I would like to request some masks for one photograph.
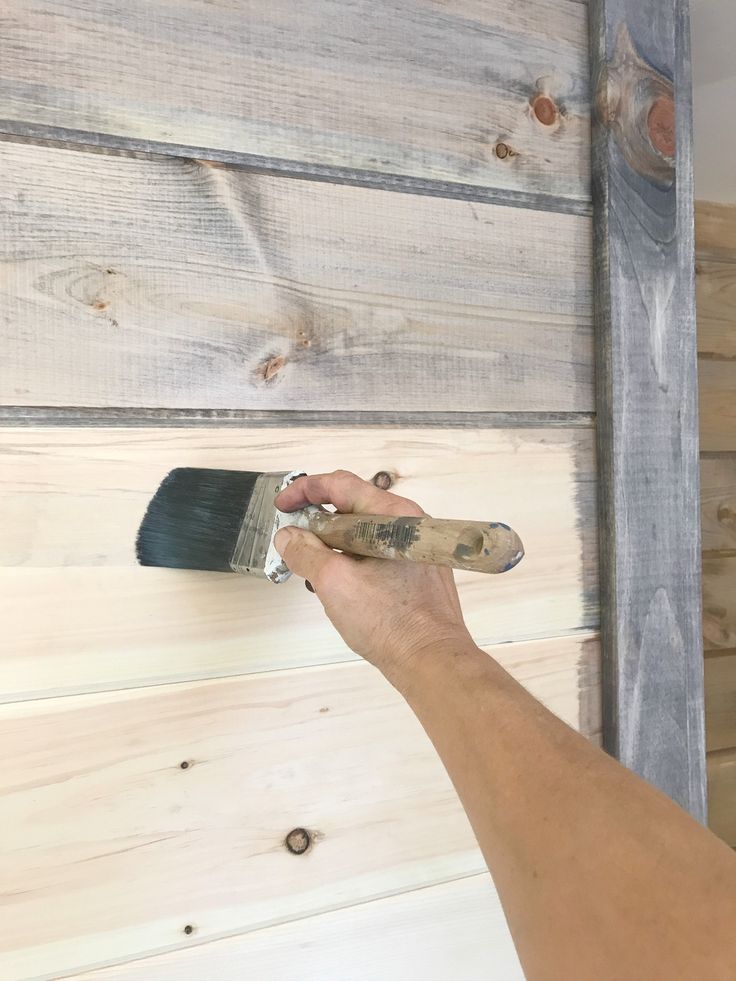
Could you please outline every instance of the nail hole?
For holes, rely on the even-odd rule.
[[[184,928],[183,930],[184,934],[189,935],[190,935],[194,932],[194,928],[191,924],[187,924]]]
[[[293,854],[299,855],[303,854],[309,849],[312,839],[309,831],[303,828],[295,828],[287,834],[284,842],[287,850]]]
[[[183,770],[189,769],[190,765],[189,761],[185,760],[180,763],[180,768]]]

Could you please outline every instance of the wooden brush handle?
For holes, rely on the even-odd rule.
[[[352,554],[390,559],[398,559],[488,573],[502,573],[514,567],[523,556],[523,546],[515,532],[503,523],[436,519],[431,517],[396,517],[383,515],[337,514],[320,510],[308,511],[308,528],[329,546]]]

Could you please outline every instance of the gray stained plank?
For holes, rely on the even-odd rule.
[[[0,402],[6,405],[47,406],[411,412],[591,412],[594,402],[592,378],[591,220],[585,218],[267,176],[182,160],[151,161],[0,143],[0,213],[7,232],[0,245],[0,299],[6,316],[0,325],[5,357],[0,384]]]
[[[149,141],[189,145],[234,153],[246,163],[253,157],[395,175],[589,200],[589,104],[585,6],[568,0],[532,0],[510,5],[500,0],[407,0],[397,5],[377,5],[369,0],[232,0],[224,4],[138,0],[111,5],[94,0],[43,0],[31,6],[21,0],[7,0],[4,7],[1,128],[10,133],[89,133],[100,146],[122,136],[141,148]]]
[[[687,7],[683,0],[591,0],[591,42],[594,94],[593,173],[598,410],[601,516],[601,594],[604,671],[604,745],[625,764],[658,786],[701,820],[706,818],[698,494],[697,392],[692,223],[691,93]]]

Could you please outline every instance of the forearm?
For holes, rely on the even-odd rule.
[[[567,977],[626,978],[732,977],[736,956],[732,926],[736,912],[736,860],[730,850],[662,795],[597,749],[550,713],[483,652],[461,638],[450,651],[445,644],[412,659],[402,677],[392,679],[416,713],[443,760],[467,812],[499,891],[519,953],[530,981]]]

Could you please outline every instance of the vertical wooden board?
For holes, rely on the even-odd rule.
[[[604,740],[610,751],[702,820],[705,814],[703,691],[699,559],[697,388],[692,224],[691,91],[687,6],[683,0],[590,0],[590,29],[594,94],[593,181],[599,456],[601,501],[601,596],[604,661]]]
[[[76,976],[72,981],[242,981],[244,976],[265,981],[397,981],[449,981],[525,981],[496,893],[487,874],[475,876],[308,918],[213,943],[176,950],[169,953]]]
[[[696,263],[696,300],[698,351],[701,356],[736,360],[736,261],[724,262],[699,258]]]
[[[736,649],[736,557],[714,555],[703,558],[703,630],[705,646],[707,650],[723,650]]]
[[[296,579],[280,587],[249,577],[136,567],[133,548],[136,531],[149,499],[164,475],[175,466],[278,470],[300,468],[313,472],[344,466],[368,478],[380,470],[394,475],[396,492],[416,499],[434,515],[504,520],[518,528],[528,550],[524,561],[511,573],[493,577],[457,574],[462,601],[472,635],[483,645],[597,627],[595,480],[591,430],[499,430],[352,428],[211,429],[6,429],[1,433],[0,484],[2,599],[6,651],[0,661],[0,689],[10,698],[132,685],[340,660],[351,656],[324,618],[318,603]]]
[[[5,355],[0,400],[9,405],[397,411],[591,411],[593,407],[589,218],[267,176],[185,160],[129,159],[41,147],[0,144],[0,213],[8,228],[0,246],[0,300],[7,314],[0,328]]]
[[[714,360],[701,358],[698,365],[700,404],[700,443],[702,451],[736,451],[736,360]]]
[[[732,847],[736,847],[736,750],[708,755],[708,793],[709,823],[711,830]]]
[[[729,553],[736,553],[736,453],[732,456],[703,457],[700,464],[701,476],[701,510],[702,546],[705,551],[719,551]]]
[[[736,205],[725,205],[721,203],[702,201],[695,201],[695,248],[699,257],[730,259],[736,258]]]
[[[705,659],[706,748],[709,752],[719,750],[736,748],[736,649],[735,651],[710,656]]]
[[[0,707],[0,788],[3,929],[0,939],[0,974],[4,979],[56,975],[171,949],[186,941],[185,925],[193,925],[199,943],[484,871],[485,866],[464,813],[440,761],[410,709],[372,666],[358,662],[232,679],[25,702]],[[294,828],[308,828],[314,844],[298,857],[284,848],[284,837]]]
[[[104,145],[186,144],[184,155],[206,154],[264,161],[284,169],[359,173],[440,181],[587,200],[589,188],[589,104],[584,5],[563,0],[530,0],[511,6],[498,0],[409,0],[387,7],[361,0],[347,4],[338,0],[238,0],[217,4],[186,0],[134,0],[112,7],[89,0],[43,0],[31,7],[19,0],[5,0],[2,129],[7,133],[49,133]]]

